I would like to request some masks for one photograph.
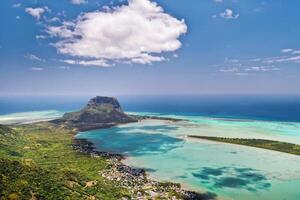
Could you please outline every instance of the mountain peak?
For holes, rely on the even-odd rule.
[[[90,99],[88,103],[84,109],[95,108],[93,109],[105,110],[109,111],[116,110],[120,112],[124,112],[123,111],[117,99],[113,97],[101,96],[97,96],[91,99]]]
[[[65,113],[63,117],[59,121],[64,123],[81,131],[84,130],[88,130],[92,129],[108,127],[123,123],[136,122],[137,119],[124,113],[117,99],[113,97],[100,96],[96,96],[88,101],[87,105],[79,111],[67,113]]]

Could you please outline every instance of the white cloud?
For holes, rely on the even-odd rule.
[[[220,17],[224,18],[225,19],[237,19],[239,16],[239,14],[235,14],[231,9],[226,9],[224,12],[220,13]]]
[[[25,58],[36,61],[43,61],[43,59],[42,59],[37,56],[33,54],[28,54],[24,56]]]
[[[296,50],[291,53],[293,54],[300,54],[300,50]]]
[[[280,57],[266,58],[264,62],[265,63],[272,63],[287,62],[300,62],[300,57],[299,55],[297,56],[284,56]]]
[[[25,8],[25,11],[29,14],[34,17],[38,20],[39,20],[43,13],[46,13],[44,12],[49,11],[49,8],[47,7],[40,8],[38,7],[39,8],[34,8],[28,7],[29,8]]]
[[[61,61],[66,63],[69,64],[76,65],[91,66],[108,67],[114,66],[112,64],[108,64],[105,60],[76,60],[68,59],[66,60],[61,60]]]
[[[219,70],[220,72],[229,73],[236,72],[240,70],[236,67],[232,67],[232,68],[221,69]]]
[[[269,66],[268,65],[264,66],[249,66],[239,65],[241,66],[237,66],[224,68],[219,69],[219,73],[220,72],[233,75],[255,75],[256,73],[269,72],[274,71],[278,71],[281,69],[273,65]]]
[[[21,3],[17,3],[12,5],[13,8],[17,8],[21,7],[22,4]]]
[[[52,22],[59,22],[60,20],[61,19],[57,17],[53,17],[49,19],[45,19],[48,20],[46,21],[51,23]]]
[[[36,37],[35,35],[36,39],[45,39],[49,36],[43,35],[36,35]]]
[[[224,1],[222,0],[214,0],[214,2],[218,3],[222,3]]]
[[[284,53],[292,52],[293,50],[294,49],[287,48],[286,49],[282,49],[281,52]]]
[[[256,72],[260,71],[264,72],[271,71],[276,71],[280,70],[280,68],[273,66],[251,66],[253,67],[249,67],[244,70],[249,72],[252,71]]]
[[[38,67],[32,67],[31,70],[34,71],[40,71],[44,70],[44,68]]]
[[[123,5],[118,7],[114,7],[107,11],[98,11],[81,14],[74,22],[63,22],[61,26],[48,26],[46,32],[53,37],[58,37],[58,41],[54,45],[57,49],[59,53],[68,55],[80,58],[82,64],[93,63],[103,64],[109,61],[114,62],[123,62],[147,64],[154,62],[165,60],[163,52],[173,52],[181,47],[181,43],[178,38],[188,30],[184,20],[179,20],[172,16],[164,12],[163,8],[159,6],[155,2],[148,0],[129,0],[127,5]]]
[[[77,5],[89,3],[85,0],[71,0],[71,3]]]

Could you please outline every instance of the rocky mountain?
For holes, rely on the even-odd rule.
[[[58,123],[62,123],[70,127],[78,129],[80,131],[109,127],[119,124],[134,122],[139,121],[135,117],[125,114],[122,109],[117,99],[112,97],[97,96],[89,100],[89,101],[85,107],[79,111],[75,112],[66,113],[62,118],[58,120],[54,120],[53,122]]]

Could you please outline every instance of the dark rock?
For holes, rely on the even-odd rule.
[[[124,165],[118,165],[117,168],[118,171],[123,173],[127,173],[132,175],[134,176],[138,176],[145,175],[145,173],[146,173],[144,169],[138,168],[134,168]]]
[[[88,154],[92,156],[97,156],[105,158],[115,158],[119,160],[121,160],[125,157],[123,155],[115,153],[104,152],[98,151],[95,148],[93,143],[88,141],[84,139],[74,139],[72,145],[73,149],[81,153]]]

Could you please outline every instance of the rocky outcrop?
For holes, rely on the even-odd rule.
[[[113,126],[119,124],[134,122],[139,121],[135,117],[125,114],[122,109],[117,99],[112,97],[97,96],[89,100],[87,104],[82,110],[75,112],[66,113],[61,119],[55,120],[52,122],[58,123],[62,123],[67,126],[78,129],[80,131],[90,130],[92,129],[105,128]]]

